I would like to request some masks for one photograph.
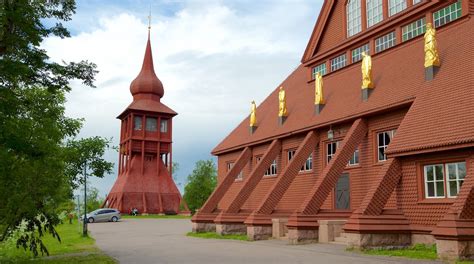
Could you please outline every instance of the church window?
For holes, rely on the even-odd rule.
[[[361,0],[349,0],[346,7],[347,17],[347,33],[348,37],[352,36],[362,31],[361,22]]]
[[[346,54],[343,54],[331,60],[331,71],[335,71],[346,66]]]
[[[310,154],[308,158],[307,158],[305,162],[302,166],[300,170],[300,172],[304,172],[311,171],[312,169],[312,154]],[[294,157],[296,150],[289,150],[288,153],[288,161],[289,161]]]
[[[168,131],[168,119],[162,119],[160,123],[160,132],[163,133],[167,133]]]
[[[455,162],[453,163],[446,163],[425,165],[423,170],[424,174],[424,180],[425,198],[456,198],[461,188],[465,178],[466,174],[466,162]]]
[[[444,25],[461,17],[462,13],[461,1],[460,0],[455,3],[450,5],[435,12],[434,11],[433,17],[434,21],[434,25],[436,28]]]
[[[362,58],[362,52],[366,52],[368,55],[370,52],[369,44],[368,43],[364,45],[353,50],[352,51],[352,62],[354,63],[360,61]]]
[[[321,63],[323,64],[318,65],[314,67],[313,66],[312,73],[312,78],[315,79],[316,73],[318,73],[319,72],[323,77],[326,73],[326,63]]]
[[[357,148],[348,163],[349,166],[354,166],[359,164],[359,149]]]
[[[340,142],[338,141],[336,142],[332,142],[327,144],[327,163],[329,163],[331,159],[332,159],[335,154]]]
[[[135,131],[142,130],[142,116],[134,116],[134,129]]]
[[[424,0],[413,0],[413,5],[415,5],[422,2]]]
[[[375,40],[375,48],[376,52],[380,52],[389,48],[395,46],[396,39],[395,32],[393,31]]]
[[[227,172],[228,172],[233,168],[234,164],[234,162],[230,162],[228,163],[227,164]],[[242,170],[236,177],[235,179],[237,180],[241,180],[243,177]]]
[[[264,174],[264,176],[272,176],[277,174],[277,163],[276,159],[274,160],[273,160],[270,166]]]
[[[389,16],[392,16],[406,9],[407,7],[407,0],[390,0],[388,1],[389,5]]]
[[[425,33],[426,29],[426,18],[422,17],[424,18],[422,18],[407,25],[403,27],[402,28],[402,41],[406,41],[416,37]]]
[[[156,132],[157,130],[157,118],[151,117],[147,117],[146,120],[146,131]]]
[[[367,0],[366,2],[367,22],[367,27],[370,27],[382,21],[383,19],[383,1],[381,0]]]
[[[379,133],[378,134],[378,162],[387,160],[386,150],[388,146],[393,138],[396,132],[396,130],[389,130],[391,131],[387,131]]]

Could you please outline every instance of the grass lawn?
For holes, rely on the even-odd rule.
[[[186,235],[190,237],[194,237],[208,239],[229,239],[233,240],[250,241],[247,239],[247,235],[220,235],[216,233],[212,232],[196,233],[192,232],[188,232]]]
[[[374,255],[381,255],[390,256],[403,257],[415,259],[423,259],[436,260],[437,258],[436,245],[431,246],[421,245],[423,244],[418,244],[409,248],[399,249],[372,249],[362,250],[363,254]]]
[[[48,234],[43,237],[43,241],[52,257],[45,258],[40,255],[33,261],[37,263],[117,263],[114,259],[103,254],[95,245],[95,240],[90,237],[83,237],[81,231],[81,227],[76,220],[73,224],[65,223],[55,227],[60,236],[61,242],[53,238]],[[31,261],[34,257],[29,251],[26,251],[21,248],[17,249],[16,246],[15,241],[9,241],[0,244],[0,263],[19,263]],[[74,254],[74,256],[61,256],[65,254]]]
[[[177,215],[140,215],[136,216],[126,215],[122,215],[122,218],[127,219],[191,219],[191,216]]]

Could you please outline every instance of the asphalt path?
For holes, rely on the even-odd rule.
[[[441,262],[418,261],[392,257],[370,256],[352,252],[346,251],[344,246],[331,244],[288,245],[286,241],[278,240],[271,240],[251,242],[232,240],[204,239],[185,236],[191,229],[190,219],[124,219],[117,223],[98,223],[90,224],[89,228],[99,248],[122,263],[194,263],[198,264],[227,263],[249,264],[254,263],[327,263],[334,264],[341,263],[360,264],[403,263],[409,263],[420,264]]]

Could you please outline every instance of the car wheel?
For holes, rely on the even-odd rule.
[[[119,219],[115,216],[114,215],[111,219],[112,222],[117,222],[118,220]]]
[[[94,218],[90,217],[89,219],[88,217],[88,223],[94,223],[95,219],[94,221]]]

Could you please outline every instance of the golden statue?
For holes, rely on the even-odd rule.
[[[323,80],[322,75],[318,72],[317,71],[315,78],[315,104],[317,105],[324,104],[323,85]]]
[[[283,90],[283,87],[280,87],[279,92],[279,111],[278,116],[281,117],[286,117],[287,115],[286,101],[286,97],[285,90]]]
[[[255,127],[257,123],[256,114],[256,106],[255,101],[253,101],[251,102],[251,106],[250,123],[250,127]]]
[[[364,52],[362,52],[362,58],[363,56],[361,70],[362,68],[362,89],[373,88],[374,88],[374,85],[372,75],[372,61],[371,56],[367,54]]]
[[[436,31],[433,27],[431,23],[427,23],[426,28],[426,32],[424,36],[424,44],[425,60],[424,64],[425,68],[427,68],[433,66],[440,66],[440,59],[439,57],[437,44],[436,37]]]

